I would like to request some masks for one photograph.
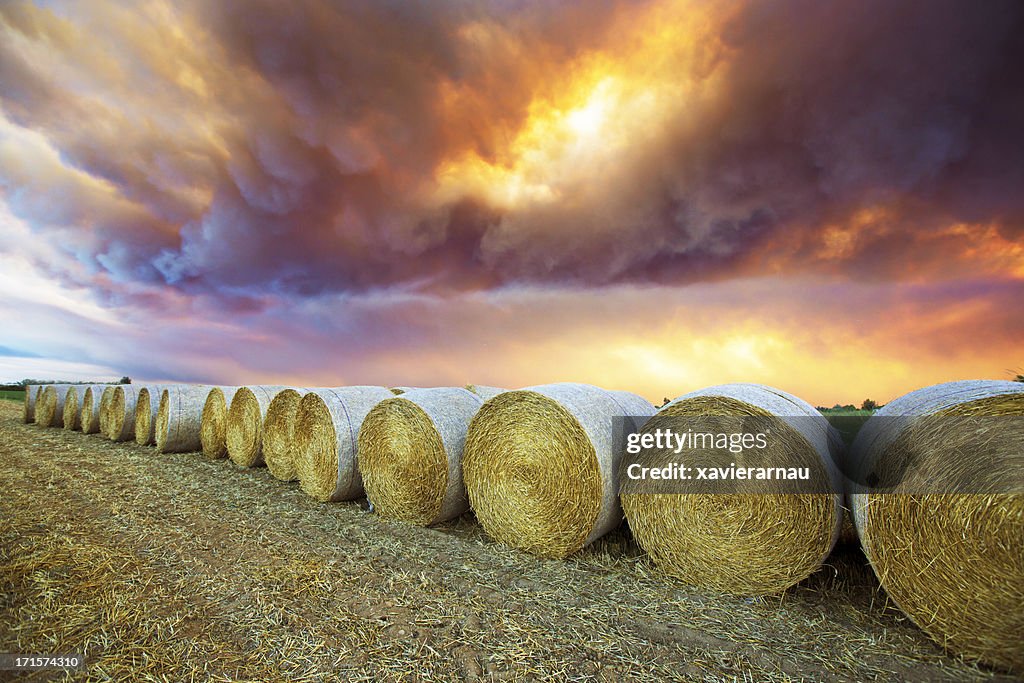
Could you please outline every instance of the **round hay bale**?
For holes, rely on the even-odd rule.
[[[66,398],[66,392],[73,385],[67,384],[53,384],[44,386],[35,406],[35,418],[36,424],[45,427],[63,427],[63,409]]]
[[[455,388],[416,389],[378,403],[363,420],[358,437],[359,468],[367,498],[380,516],[422,525],[430,525],[457,517],[469,509],[468,500],[462,474],[462,454],[469,423],[483,402],[479,396],[465,389]]]
[[[673,493],[622,493],[622,505],[636,540],[663,572],[690,584],[739,595],[762,595],[782,592],[817,570],[833,548],[843,521],[842,476],[837,465],[841,440],[823,416],[806,402],[774,388],[749,384],[734,384],[712,387],[681,396],[658,411],[658,419],[649,421],[640,433],[653,432],[664,423],[660,418],[717,416],[767,418],[771,420],[766,448],[725,454],[740,467],[807,468],[811,478],[804,493],[782,492],[778,481],[743,481],[743,490],[709,491],[707,483],[694,481],[673,482]],[[641,465],[660,468],[679,461],[681,457],[670,448],[662,450],[649,449]]]
[[[100,397],[98,412],[98,435],[105,437],[106,435],[110,414],[109,406],[113,398],[115,387],[114,385],[108,385],[103,390]]]
[[[363,486],[358,467],[358,437],[360,428],[366,416],[376,404],[395,395],[387,389],[373,386],[358,386],[312,391],[301,398],[296,415],[294,431],[295,467],[303,492],[322,502],[350,500],[363,496]]]
[[[465,388],[485,401],[503,392],[507,391],[507,389],[491,386],[467,384]]]
[[[91,385],[84,388],[83,395],[82,406],[80,412],[80,429],[85,434],[92,434],[99,431],[99,420],[100,398],[103,391],[107,385]]]
[[[195,452],[202,450],[201,431],[203,408],[212,387],[203,385],[176,385],[165,388],[161,393],[156,419],[155,444],[159,453]]]
[[[81,410],[85,393],[86,386],[72,386],[66,391],[62,419],[63,425],[66,430],[76,430],[80,429],[81,423]]]
[[[501,393],[485,402],[469,425],[463,457],[463,475],[472,509],[488,534],[500,542],[543,557],[561,558],[572,554],[621,524],[622,513],[618,498],[618,475],[622,452],[613,441],[614,421],[626,413],[608,391],[591,385],[565,383],[546,385]],[[635,396],[628,412],[640,415],[653,415],[654,407]]]
[[[851,459],[856,471],[850,495],[856,529],[865,553],[888,596],[934,640],[954,654],[1016,672],[1024,672],[1024,484],[1024,384],[1004,381],[967,381],[942,384],[915,391],[889,403],[867,421],[851,448]],[[884,490],[867,488],[860,473],[885,471],[894,466],[904,468],[901,477]]]
[[[140,388],[131,384],[115,385],[110,401],[107,405],[107,414],[105,436],[112,441],[119,442],[131,440],[135,435],[135,423],[136,409]]]
[[[239,387],[221,387],[211,388],[204,403],[201,418],[201,425],[200,434],[203,456],[209,459],[218,459],[227,457],[227,448],[226,439],[228,407]]]
[[[316,389],[294,389],[288,388],[281,391],[276,394],[267,409],[263,424],[263,459],[270,473],[276,478],[283,481],[293,481],[298,479],[295,464],[294,434],[295,420],[300,400],[304,394]]]
[[[418,388],[420,387],[398,386],[396,387],[390,387],[391,392],[396,395],[400,395]]]
[[[147,385],[139,389],[136,403],[134,432],[136,443],[143,446],[155,444],[155,431],[160,398],[165,387],[164,385]]]
[[[33,423],[35,419],[35,409],[36,403],[41,391],[41,385],[26,385],[25,390],[23,416],[23,420],[25,424]]]
[[[635,431],[641,429],[654,410],[653,405],[647,400],[632,392],[616,390],[611,390],[607,392],[619,408],[620,415],[629,419],[628,427]]]
[[[240,388],[234,395],[228,412],[226,430],[226,441],[228,456],[236,464],[243,467],[252,467],[263,464],[262,449],[262,426],[267,409],[276,394],[283,390],[294,387],[278,386],[246,386]]]

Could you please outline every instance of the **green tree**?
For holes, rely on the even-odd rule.
[[[119,380],[118,384],[131,384],[132,381],[130,377],[126,376],[124,376]]]
[[[869,398],[864,400],[861,406],[861,410],[877,410],[878,406],[877,402]]]

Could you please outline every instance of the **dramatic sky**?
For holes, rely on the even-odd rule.
[[[226,383],[438,385],[476,383],[514,387],[554,381],[581,381],[636,391],[655,401],[719,382],[748,381],[770,383],[818,404],[889,399],[922,385],[960,378],[1009,378],[1024,362],[1024,4],[1018,1],[866,0],[495,2],[336,1],[12,1],[0,8],[0,379],[109,377]]]

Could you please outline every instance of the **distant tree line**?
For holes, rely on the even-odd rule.
[[[15,391],[24,390],[25,387],[32,385],[65,384],[81,385],[104,384],[112,384],[110,382],[90,381],[45,380],[35,379],[23,379],[16,383],[0,385],[0,390],[5,391]],[[131,384],[131,378],[125,375],[117,382],[113,384]]]

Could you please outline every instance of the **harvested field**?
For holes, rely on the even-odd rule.
[[[822,569],[781,597],[743,599],[696,591],[665,580],[622,530],[607,535],[566,560],[542,560],[488,541],[470,515],[428,530],[382,519],[365,511],[365,502],[324,506],[272,477],[265,468],[244,470],[197,454],[166,454],[154,468],[153,449],[23,424],[21,404],[0,401],[0,476],[8,485],[0,511],[0,652],[85,651],[91,678],[101,680],[319,680],[538,680],[867,680],[956,681],[1011,680],[951,659],[887,602],[861,552],[848,547],[834,554]]]

